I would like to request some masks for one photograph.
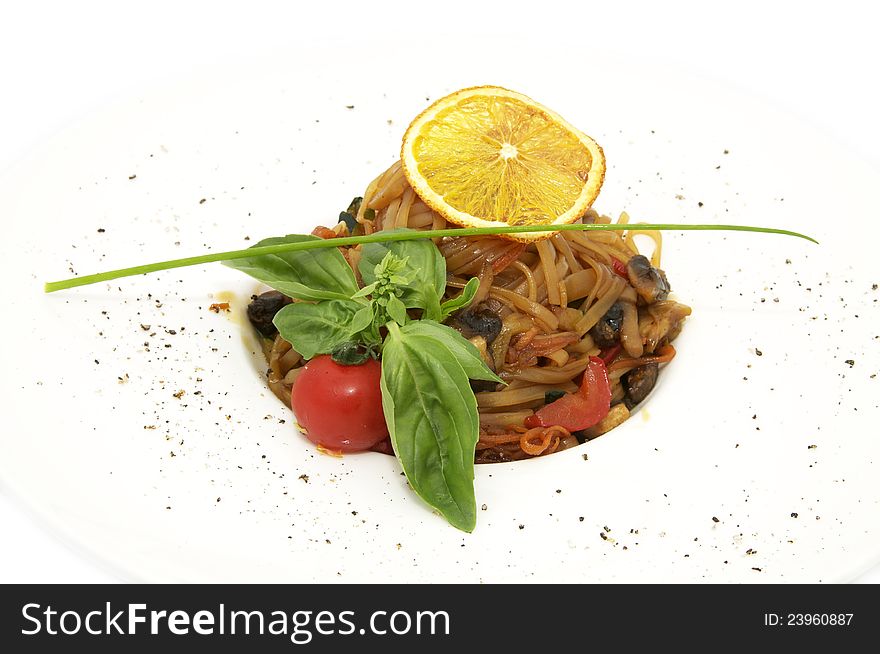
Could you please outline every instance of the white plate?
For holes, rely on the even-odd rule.
[[[575,54],[549,70],[534,56],[465,54],[424,70],[395,56],[393,78],[386,58],[360,50],[350,53],[293,52],[288,61],[216,75],[115,106],[62,134],[5,176],[0,193],[6,319],[2,328],[4,424],[0,445],[0,478],[60,532],[135,579],[155,581],[834,581],[850,579],[877,559],[880,524],[877,440],[880,297],[871,257],[878,235],[875,193],[879,174],[790,118],[712,83],[673,71],[600,60],[583,89],[560,83],[581,65]],[[821,246],[784,237],[735,234],[670,234],[665,239],[664,266],[679,297],[695,309],[678,346],[679,352],[645,409],[619,429],[587,445],[533,462],[477,467],[478,527],[471,536],[457,531],[429,512],[408,489],[393,458],[372,454],[333,458],[319,455],[294,431],[290,414],[264,387],[261,362],[241,317],[253,283],[221,265],[187,269],[44,296],[41,282],[141,262],[246,245],[260,238],[326,225],[397,155],[403,128],[428,101],[457,88],[480,83],[500,84],[528,93],[595,137],[604,146],[610,168],[596,208],[611,214],[626,209],[636,220],[759,224],[799,229],[819,238]],[[231,296],[231,316],[211,314],[207,306]]]

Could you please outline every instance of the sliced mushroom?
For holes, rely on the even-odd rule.
[[[657,347],[663,343],[672,341],[680,332],[685,318],[691,314],[691,307],[672,301],[660,301],[640,309],[639,330],[645,345],[646,352],[654,352]]]
[[[627,262],[627,270],[629,281],[643,299],[649,304],[666,299],[671,289],[668,281],[663,271],[653,267],[645,255],[635,255]]]
[[[498,386],[497,382],[486,380],[469,380],[470,387],[474,393],[493,392],[497,390]]]
[[[263,293],[258,296],[252,296],[252,300],[247,309],[247,314],[250,321],[257,330],[265,337],[270,338],[274,336],[277,332],[273,320],[278,311],[292,301],[288,297],[275,290]]]
[[[656,362],[633,369],[624,375],[623,384],[626,390],[626,398],[628,407],[631,407],[643,401],[655,386],[658,375],[659,366]]]
[[[612,347],[618,343],[619,339],[621,326],[624,318],[624,310],[621,302],[615,302],[601,319],[590,329],[589,333],[598,348],[604,349]]]
[[[474,307],[463,310],[454,316],[451,326],[461,332],[468,339],[478,336],[483,337],[487,345],[491,344],[502,330],[502,320],[499,314],[490,308],[487,303],[482,303]]]

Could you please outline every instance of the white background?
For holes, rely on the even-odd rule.
[[[290,46],[355,38],[368,49],[371,42],[419,37],[424,46],[401,48],[401,56],[443,58],[444,48],[466,48],[470,40],[496,42],[500,58],[508,48],[534,48],[545,58],[557,44],[580,45],[587,61],[593,49],[664,63],[717,78],[809,120],[860,156],[880,167],[880,41],[876,34],[879,13],[867,2],[644,2],[470,1],[322,3],[266,2],[81,2],[5,2],[0,10],[0,170],[68,124],[111,101],[196,74],[200,69],[238,60],[263,58]],[[0,582],[117,582],[117,575],[56,540],[45,526],[39,524],[0,488]],[[880,567],[860,580],[880,582]],[[589,84],[589,69],[582,78],[559,83]]]

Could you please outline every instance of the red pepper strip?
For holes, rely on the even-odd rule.
[[[525,423],[526,428],[560,426],[570,431],[576,431],[588,428],[600,422],[610,411],[611,389],[605,364],[599,357],[590,357],[580,388],[576,393],[567,393],[556,401],[541,408],[534,414],[526,418]]]
[[[613,346],[609,348],[602,350],[599,355],[606,367],[608,367],[622,349],[622,345],[618,343]]]
[[[320,238],[325,239],[332,239],[338,236],[334,231],[326,227],[322,226],[317,226],[312,230],[311,234]]]
[[[625,279],[628,279],[629,277],[627,269],[626,264],[621,261],[615,257],[611,256],[612,267],[613,271]]]
[[[526,243],[515,243],[510,246],[497,258],[491,263],[494,274],[498,274],[504,270],[515,261],[516,261],[526,248]]]
[[[634,368],[653,363],[667,363],[673,359],[676,354],[676,349],[668,343],[662,347],[653,355],[645,356],[635,359],[629,358],[619,359],[610,366],[610,370],[617,370],[627,368]]]

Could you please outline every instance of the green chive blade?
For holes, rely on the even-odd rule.
[[[479,228],[461,228],[419,231],[415,230],[389,233],[377,232],[372,235],[348,237],[274,245],[207,254],[125,268],[45,283],[44,290],[49,293],[127,277],[177,268],[236,259],[287,252],[373,243],[435,238],[566,231],[733,231],[784,235],[806,240],[818,245],[819,241],[808,235],[786,229],[740,225],[684,224],[654,224],[646,223],[624,224],[575,224],[564,225],[538,225]]]

